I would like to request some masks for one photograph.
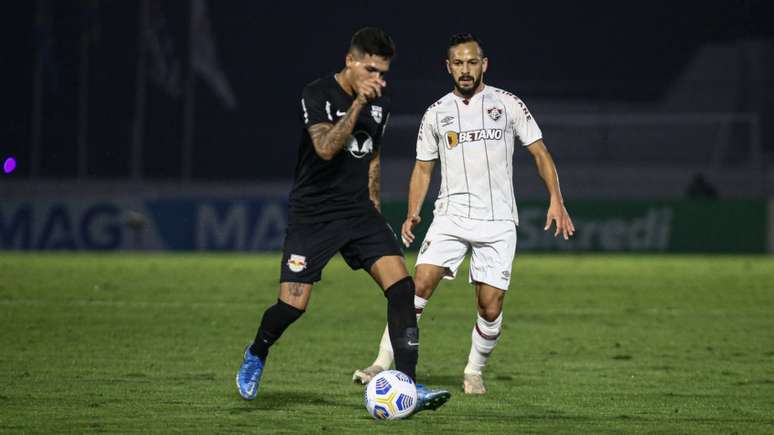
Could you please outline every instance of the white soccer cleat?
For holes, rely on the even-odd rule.
[[[484,385],[482,375],[478,374],[473,374],[465,373],[464,376],[463,388],[465,394],[477,395],[481,395],[486,393],[486,389]]]
[[[385,370],[385,369],[377,365],[373,365],[363,369],[356,370],[353,374],[352,380],[356,383],[360,383],[364,385],[368,384],[374,376]]]

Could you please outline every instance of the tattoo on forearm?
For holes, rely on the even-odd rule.
[[[326,133],[333,128],[333,126],[325,123],[311,125],[308,129],[313,145],[316,149],[319,154],[322,150],[318,149],[318,144],[323,145],[325,140],[324,138]]]
[[[332,156],[336,154],[343,149],[354,128],[360,111],[354,107],[350,107],[346,114],[334,124],[332,125],[326,123],[318,124],[309,127],[309,132],[313,142],[319,153]]]
[[[369,168],[369,195],[371,200],[374,204],[377,209],[380,210],[380,163],[378,160],[374,160],[371,164]]]

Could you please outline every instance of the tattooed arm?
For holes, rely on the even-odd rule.
[[[352,104],[346,114],[334,124],[326,123],[319,123],[312,125],[308,128],[309,133],[316,152],[321,159],[326,160],[330,160],[343,149],[347,141],[353,130],[360,112],[364,104],[357,98]]]
[[[381,179],[380,156],[380,150],[377,149],[369,165],[369,181],[368,183],[370,200],[371,200],[377,210],[381,212],[380,191]]]

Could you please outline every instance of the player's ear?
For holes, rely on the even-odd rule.
[[[485,56],[482,60],[482,73],[484,73],[487,71],[488,65],[488,58],[486,57]]]
[[[448,59],[445,62],[447,71],[451,76],[452,74],[452,72],[450,66],[450,61]]]
[[[346,54],[345,59],[345,65],[347,68],[351,67],[354,62],[354,57],[352,52],[350,51]]]

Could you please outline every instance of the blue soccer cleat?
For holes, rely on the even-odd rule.
[[[247,400],[253,400],[257,395],[264,365],[264,363],[259,357],[252,354],[247,346],[244,353],[244,360],[239,370],[236,375],[236,382],[240,395]]]
[[[416,384],[417,398],[417,403],[412,415],[425,410],[436,410],[444,404],[450,399],[451,395],[447,390],[439,389],[432,389],[420,384]]]

